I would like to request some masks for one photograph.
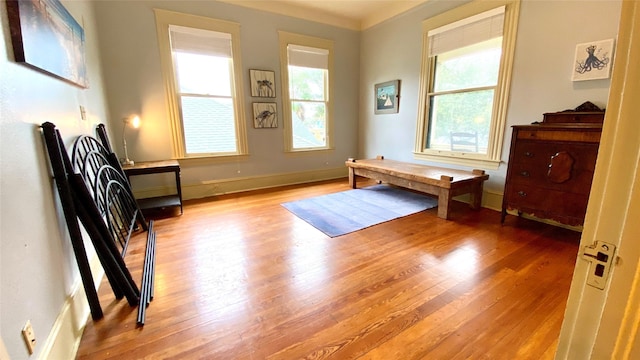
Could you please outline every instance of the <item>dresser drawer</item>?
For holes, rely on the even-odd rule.
[[[543,114],[543,122],[546,123],[597,123],[602,124],[604,117],[604,112],[600,113],[584,112],[557,112],[555,113],[547,113]]]
[[[524,129],[519,131],[518,130],[517,139],[528,140],[560,141],[575,142],[599,143],[601,135],[600,131],[578,132],[573,132],[562,130],[544,130],[544,131]]]
[[[594,171],[598,148],[597,144],[566,143],[560,142],[521,141],[518,141],[512,151],[512,155],[511,162],[515,164],[525,164],[529,165],[531,169],[536,169],[547,168],[551,162],[551,157],[560,152],[567,152],[574,160],[573,169],[580,170]]]
[[[583,170],[578,170],[574,169],[570,174],[568,180],[561,182],[554,182],[548,175],[548,166],[544,167],[533,167],[528,164],[520,163],[515,163],[510,168],[511,173],[509,176],[510,182],[525,186],[534,186],[552,190],[556,190],[571,193],[589,195],[593,177],[593,171]]]
[[[563,191],[551,190],[538,187],[524,186],[517,184],[511,184],[507,187],[506,198],[506,205],[508,209],[517,209],[523,212],[545,218],[549,218],[568,217],[578,219],[584,219],[589,196],[588,194],[577,194],[567,193]]]

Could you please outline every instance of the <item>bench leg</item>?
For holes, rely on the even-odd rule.
[[[470,193],[470,207],[475,210],[480,209],[483,191],[483,186],[482,182],[480,182],[476,185],[475,185]]]
[[[450,192],[447,190],[441,190],[439,195],[438,198],[438,217],[444,219],[449,219],[449,209],[451,202]]]
[[[349,183],[352,189],[356,189],[356,176],[354,172],[354,168],[350,167],[349,168]]]

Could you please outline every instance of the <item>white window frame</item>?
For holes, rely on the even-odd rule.
[[[499,167],[506,123],[506,117],[513,64],[520,0],[501,0],[487,1],[477,0],[470,3],[423,21],[422,25],[423,37],[423,47],[420,83],[419,104],[414,155],[415,159],[476,167],[495,170]],[[435,69],[435,57],[429,57],[429,31],[482,13],[505,5],[502,51],[498,81],[495,91],[492,119],[490,127],[488,147],[486,154],[456,152],[452,151],[427,149],[427,136],[429,129],[429,91],[432,85]]]
[[[167,104],[171,126],[174,157],[180,159],[248,155],[248,144],[246,131],[245,108],[240,46],[240,24],[237,23],[159,9],[154,9],[155,14],[164,84],[166,90]],[[233,71],[232,82],[232,92],[234,107],[235,128],[237,147],[235,152],[203,154],[187,154],[180,108],[180,93],[173,63],[173,57],[171,49],[169,27],[174,25],[231,34]]]
[[[334,126],[333,121],[333,97],[334,71],[333,69],[334,43],[330,40],[313,37],[281,31],[279,31],[279,43],[280,53],[283,106],[282,114],[284,122],[284,146],[285,152],[292,152],[315,151],[329,150],[334,148],[333,139],[333,132]],[[328,50],[328,77],[325,97],[326,111],[326,143],[324,147],[302,148],[293,148],[292,114],[291,100],[289,92],[288,47],[289,44],[298,45]]]

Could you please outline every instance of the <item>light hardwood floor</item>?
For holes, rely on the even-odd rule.
[[[126,300],[116,301],[106,280],[99,291],[106,318],[96,322],[88,321],[77,356],[82,359],[434,359],[551,359],[554,355],[576,257],[580,233],[510,216],[502,227],[499,212],[488,210],[472,211],[464,204],[454,202],[450,222],[437,217],[435,208],[340,237],[329,238],[279,205],[283,202],[349,189],[346,179],[215,197],[206,201],[187,201],[183,215],[156,220],[157,256],[155,297],[147,310],[146,326],[136,328],[137,309],[129,307]],[[132,238],[126,259],[136,280],[140,280],[145,238],[144,234]]]

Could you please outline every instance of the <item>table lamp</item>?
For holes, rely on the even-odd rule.
[[[133,166],[135,161],[129,159],[128,154],[126,139],[126,129],[129,124],[134,128],[139,128],[140,124],[140,120],[139,116],[135,115],[135,116],[128,117],[123,119],[123,132],[122,130],[123,144],[125,157],[122,161],[122,165],[126,165]]]

